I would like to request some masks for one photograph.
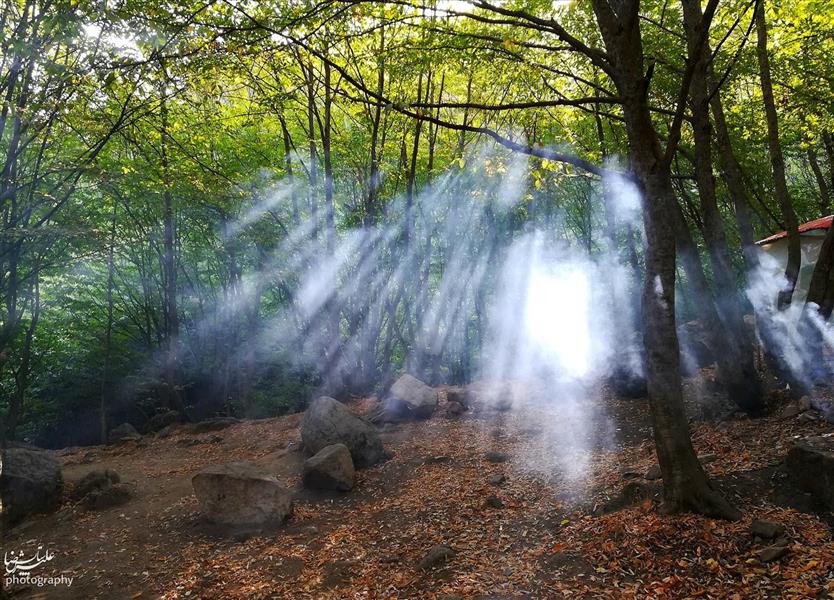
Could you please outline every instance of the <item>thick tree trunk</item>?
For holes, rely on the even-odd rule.
[[[719,363],[724,363],[724,383],[732,400],[744,410],[754,415],[761,414],[764,408],[761,383],[755,365],[752,344],[745,323],[735,275],[732,266],[722,218],[717,204],[715,183],[712,170],[712,126],[710,120],[708,77],[708,60],[710,55],[708,44],[702,43],[700,27],[703,17],[699,0],[682,0],[688,50],[691,60],[696,60],[690,90],[692,114],[692,125],[695,148],[695,171],[703,217],[703,230],[716,286],[716,302],[723,330],[714,332],[714,337],[723,338],[728,355],[720,352]]]
[[[643,292],[643,324],[649,392],[656,449],[663,477],[665,505],[669,511],[689,510],[723,518],[737,518],[741,515],[710,484],[693,449],[682,397],[678,343],[675,320],[675,257],[674,218],[670,209],[675,201],[669,167],[664,160],[657,133],[653,126],[646,96],[647,79],[643,69],[643,55],[636,2],[618,16],[605,0],[593,0],[594,9],[611,62],[614,81],[623,104],[631,166],[643,194],[646,241],[646,274]]]
[[[779,294],[777,305],[781,309],[790,305],[801,265],[801,248],[797,217],[792,204],[787,185],[784,158],[780,142],[778,120],[771,78],[768,50],[767,27],[765,13],[764,0],[760,0],[756,6],[755,15],[757,34],[757,55],[760,73],[761,87],[766,119],[769,154],[773,173],[775,195],[780,207],[788,236],[788,256],[785,274],[787,285]]]

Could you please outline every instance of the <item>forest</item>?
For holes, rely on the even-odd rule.
[[[602,425],[584,401],[603,388],[627,407],[608,412],[643,415],[663,480],[663,510],[738,520],[746,503],[714,481],[697,445],[706,426],[692,415],[691,382],[699,382],[697,415],[716,411],[764,442],[779,412],[798,405],[822,440],[834,419],[834,329],[829,321],[834,305],[834,11],[832,0],[280,0],[270,2],[153,0],[5,0],[0,14],[0,447],[99,448],[124,426],[147,433],[173,425],[198,433],[201,422],[256,424],[307,410],[322,395],[349,404],[378,398],[375,420],[387,412],[405,373],[467,412],[480,384],[490,388],[479,399],[494,407],[526,395],[547,396],[574,424],[554,434],[585,458],[552,457],[567,470],[592,470],[588,444],[576,440]],[[518,392],[530,380],[544,385],[545,392]]]

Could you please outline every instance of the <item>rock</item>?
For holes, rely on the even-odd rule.
[[[471,406],[473,398],[473,394],[465,388],[453,387],[455,388],[447,388],[446,393],[446,400],[448,404],[455,403],[461,405],[465,411]]]
[[[129,501],[133,496],[133,487],[124,483],[116,483],[111,485],[91,491],[84,499],[84,503],[87,508],[93,510],[99,510],[121,505]]]
[[[235,462],[210,466],[197,473],[192,479],[192,484],[203,514],[210,522],[230,526],[260,526],[280,524],[290,516],[293,504],[291,493],[275,477],[248,461]]]
[[[789,547],[786,545],[772,545],[763,549],[758,552],[758,557],[761,562],[766,563],[774,561],[786,555],[789,551]]]
[[[785,419],[793,418],[797,416],[802,412],[799,406],[795,403],[791,403],[783,407],[780,413],[780,418]]]
[[[490,495],[484,500],[484,505],[489,508],[503,509],[505,505],[501,499],[495,495]]]
[[[771,539],[775,538],[785,533],[785,529],[783,525],[770,521],[760,519],[756,519],[751,522],[750,529],[751,534],[755,535],[762,538]]]
[[[108,439],[111,444],[122,443],[128,441],[138,441],[141,437],[137,430],[129,423],[123,423],[110,431]]]
[[[788,453],[786,463],[786,471],[798,487],[812,494],[815,499],[823,504],[827,505],[829,509],[834,509],[834,438],[816,437],[808,437],[794,442]]]
[[[406,403],[396,398],[390,397],[378,403],[365,414],[365,418],[372,423],[378,424],[401,423],[413,420],[414,417],[410,408]]]
[[[316,489],[348,491],[353,488],[355,479],[355,471],[350,452],[344,444],[338,443],[324,448],[304,462],[302,480],[306,487]]]
[[[173,434],[179,429],[179,424],[172,424],[167,426],[166,426],[159,430],[155,435],[158,438],[166,438]]]
[[[457,402],[448,402],[446,406],[446,413],[451,416],[458,416],[464,413],[466,409],[463,405]]]
[[[488,483],[495,486],[499,485],[503,483],[507,480],[506,475],[500,472],[492,475],[488,478]]]
[[[148,433],[159,431],[180,421],[180,416],[179,412],[173,410],[169,410],[165,412],[159,413],[150,418],[146,424],[145,429]]]
[[[798,400],[797,405],[799,407],[800,413],[811,409],[812,406],[810,396],[805,395]]]
[[[372,425],[354,415],[342,404],[330,397],[322,396],[310,404],[301,421],[301,438],[308,451],[315,454],[327,446],[340,443],[345,445],[349,450],[355,466],[360,468],[372,465],[380,461],[385,455],[380,437]]]
[[[427,554],[421,559],[417,565],[417,570],[427,570],[446,562],[454,557],[456,553],[450,547],[440,544],[438,544],[431,548]]]
[[[407,405],[414,417],[420,419],[430,418],[438,404],[438,392],[434,389],[409,374],[404,374],[393,385],[390,390],[390,396],[403,402]]]
[[[625,479],[631,479],[638,478],[643,476],[643,472],[639,468],[632,466],[625,466],[620,469],[620,475]]]
[[[489,462],[494,463],[501,463],[505,462],[509,459],[508,455],[500,452],[494,451],[488,451],[484,454],[484,458]]]
[[[452,461],[452,457],[445,455],[437,455],[426,458],[424,462],[426,464],[441,464],[448,463]]]
[[[662,474],[659,465],[652,465],[645,474],[644,476],[645,480],[654,481],[662,478]]]
[[[807,411],[799,415],[797,420],[802,423],[810,423],[818,421],[818,417],[811,411]]]
[[[641,375],[634,373],[628,369],[620,367],[616,369],[609,378],[609,385],[618,397],[628,399],[637,399],[646,398],[648,394],[646,378]]]
[[[227,428],[240,422],[238,419],[231,417],[217,417],[186,425],[184,429],[191,433],[198,434],[217,431]]]
[[[821,414],[819,415],[824,419],[830,423],[834,423],[834,401],[831,401],[819,398],[811,399],[811,407]]]
[[[0,470],[0,501],[2,501],[2,517],[9,524],[15,524],[30,514],[52,510],[60,504],[63,486],[63,478],[60,462],[49,451],[20,448],[9,448],[2,451],[2,470]]]
[[[92,492],[103,489],[120,482],[120,477],[117,472],[111,469],[98,469],[89,472],[77,482],[73,489],[72,498],[79,501]]]

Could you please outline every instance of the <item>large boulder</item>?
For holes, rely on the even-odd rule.
[[[141,439],[141,436],[135,428],[129,423],[122,423],[122,424],[114,428],[110,431],[108,439],[111,444],[116,444],[131,441],[137,441]]]
[[[12,524],[33,513],[48,511],[54,509],[60,504],[63,486],[63,478],[60,462],[48,451],[38,449],[10,448],[2,451],[2,471],[0,471],[0,500],[2,500],[3,516],[7,523]]]
[[[390,397],[398,400],[404,403],[408,408],[415,418],[430,418],[438,404],[438,392],[418,379],[408,374],[403,374],[394,384],[390,390]]]
[[[317,489],[348,491],[354,487],[355,471],[350,452],[344,444],[340,443],[325,447],[305,462],[303,468],[303,482],[306,487]]]
[[[786,468],[789,475],[800,488],[811,493],[814,498],[834,511],[834,438],[818,437],[808,437],[794,442],[787,455]]]
[[[372,425],[354,415],[342,404],[330,397],[322,396],[312,402],[302,418],[300,427],[302,441],[307,450],[314,454],[326,447],[335,444],[344,444],[349,450],[354,463],[358,467],[367,467],[380,461],[385,455],[380,437]]]
[[[207,520],[221,525],[246,527],[276,525],[281,523],[289,517],[292,512],[292,494],[275,477],[249,461],[242,461],[210,466],[197,473],[192,479],[192,484],[203,514]]]

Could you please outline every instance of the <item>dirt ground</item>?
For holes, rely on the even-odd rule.
[[[444,406],[428,421],[385,427],[381,436],[391,459],[359,473],[356,488],[348,494],[313,494],[300,487],[299,472],[303,458],[298,431],[299,415],[237,424],[222,431],[197,435],[182,433],[115,446],[62,450],[67,496],[61,511],[25,523],[8,533],[5,549],[32,554],[40,544],[55,555],[38,574],[73,576],[72,586],[12,589],[12,598],[86,599],[179,598],[560,598],[637,597],[773,598],[834,597],[834,546],[830,526],[832,517],[791,486],[780,465],[794,436],[831,433],[831,424],[773,417],[755,421],[740,417],[721,423],[693,423],[694,444],[710,475],[745,513],[742,522],[727,523],[690,515],[663,516],[653,497],[618,512],[605,512],[626,482],[628,472],[645,473],[655,462],[645,401],[623,401],[592,394],[594,401],[571,402],[549,399],[516,406],[508,411],[471,411],[458,418],[444,416]],[[268,469],[298,493],[293,517],[281,529],[256,535],[217,532],[202,522],[189,479],[204,465],[247,458]],[[112,468],[137,488],[135,499],[122,506],[92,513],[68,499],[73,484],[91,469]],[[791,540],[789,554],[765,565],[756,556],[766,544],[747,531],[754,517],[783,523]],[[446,544],[456,555],[433,570],[419,571],[415,566],[435,544]],[[490,451],[506,454],[507,462],[490,462],[484,454]],[[500,485],[488,480],[497,472],[507,476]],[[358,401],[351,408],[362,412],[370,401]],[[499,509],[486,504],[489,495],[498,498]]]

